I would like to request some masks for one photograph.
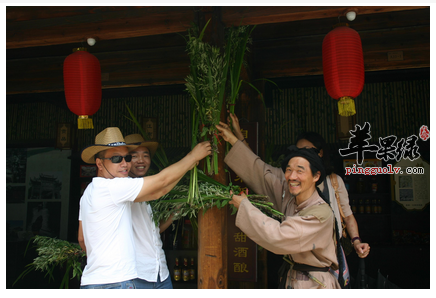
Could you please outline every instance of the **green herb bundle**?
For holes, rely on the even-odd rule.
[[[14,284],[33,270],[45,271],[47,276],[49,276],[49,280],[54,280],[53,272],[57,266],[66,266],[65,273],[59,288],[68,288],[69,284],[69,276],[71,268],[72,270],[72,279],[76,277],[80,280],[82,274],[81,265],[82,260],[87,254],[81,249],[79,245],[66,241],[44,236],[39,236],[37,235],[30,240],[28,246],[32,240],[37,246],[38,257],[35,258],[33,262],[27,265],[25,270],[17,279]]]
[[[198,190],[200,198],[197,202],[188,202],[189,187],[185,183],[178,185],[167,194],[158,200],[150,202],[153,212],[153,220],[157,227],[160,221],[165,221],[173,214],[173,220],[177,220],[185,217],[189,217],[195,226],[196,224],[196,217],[200,210],[206,211],[211,208],[216,207],[219,209],[227,205],[232,197],[230,190],[235,194],[239,194],[241,190],[239,186],[233,185],[225,186],[217,182],[213,182],[198,181]],[[269,202],[267,196],[252,194],[248,194],[248,198],[250,202],[267,215],[276,219],[281,220],[284,215],[273,208],[273,203]],[[231,204],[232,214],[236,213],[237,209]]]
[[[227,75],[228,63],[225,59],[227,56],[222,54],[220,49],[211,45],[203,40],[204,32],[210,19],[200,33],[195,25],[188,31],[187,44],[186,48],[190,59],[190,73],[186,78],[186,90],[190,93],[190,98],[192,122],[192,148],[201,140],[212,140],[213,158],[206,157],[206,165],[208,174],[218,174],[218,153],[217,149],[218,141],[218,136],[216,126],[220,120],[221,110],[223,103]]]

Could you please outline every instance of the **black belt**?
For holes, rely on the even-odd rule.
[[[327,272],[329,271],[329,267],[319,267],[311,266],[306,264],[294,263],[293,268],[291,269],[298,271],[316,271]]]

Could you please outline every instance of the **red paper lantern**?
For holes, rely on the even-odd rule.
[[[101,87],[101,73],[100,64],[97,58],[93,55],[87,52],[86,48],[73,49],[73,53],[68,56],[64,61],[63,70],[65,95],[68,107],[72,112],[79,116],[78,121],[78,128],[81,129],[93,128],[92,119],[87,117],[97,112],[100,107],[102,94]]]
[[[324,38],[322,48],[323,68],[324,80],[327,91],[329,95],[338,101],[339,114],[342,116],[350,116],[356,114],[354,100],[363,90],[364,80],[364,67],[362,46],[360,36],[355,30],[350,28],[346,25],[337,27],[328,33]]]

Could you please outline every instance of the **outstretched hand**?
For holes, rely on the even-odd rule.
[[[231,190],[230,189],[230,193],[232,196],[232,200],[228,203],[232,205],[234,205],[238,210],[241,203],[243,199],[247,198],[247,195],[243,192],[240,193],[240,195],[233,195],[233,191]]]
[[[233,113],[232,112],[231,114],[229,110],[229,115],[227,119],[228,121],[228,125],[232,127],[235,135],[239,140],[243,140],[244,138],[242,133],[241,130],[238,117]]]
[[[218,126],[217,124],[216,127],[220,133],[219,134],[225,141],[230,143],[233,146],[238,140],[238,139],[232,132],[229,127],[226,123],[220,121]]]
[[[212,150],[211,145],[209,141],[205,141],[200,143],[199,143],[194,147],[190,153],[194,158],[197,165],[198,163],[198,162],[207,156],[212,154]]]

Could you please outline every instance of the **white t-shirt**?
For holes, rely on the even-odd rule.
[[[138,277],[136,267],[134,238],[133,239],[131,206],[142,188],[143,183],[143,179],[125,178],[120,178],[108,179],[99,177],[95,177],[86,189],[80,201],[79,219],[82,223],[83,234],[87,252],[87,264],[83,272],[81,280],[81,285],[114,283],[132,279]]]
[[[133,203],[131,209],[132,207],[133,232],[136,250],[136,260],[138,277],[149,282],[157,282],[158,272],[160,275],[160,280],[163,281],[169,277],[169,273],[164,252],[162,248],[162,243],[159,231],[159,229],[152,220],[152,210],[150,204],[143,202],[138,203]]]

